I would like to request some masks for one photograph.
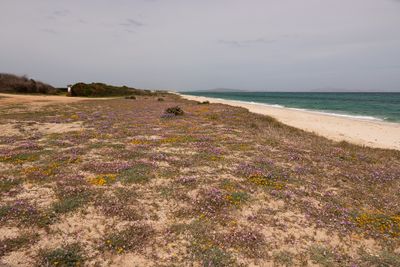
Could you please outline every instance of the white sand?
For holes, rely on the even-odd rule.
[[[344,140],[356,144],[379,148],[395,149],[400,150],[400,123],[391,123],[374,120],[367,120],[347,117],[343,117],[316,112],[269,106],[262,104],[248,103],[197,96],[181,95],[183,97],[190,100],[201,101],[209,101],[212,103],[219,103],[234,106],[239,106],[247,109],[251,112],[270,116],[275,118],[285,124],[318,134],[325,137],[336,141],[340,141]]]

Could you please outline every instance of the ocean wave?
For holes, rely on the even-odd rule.
[[[381,121],[385,121],[385,118],[374,117],[372,116],[361,115],[347,114],[337,113],[326,111],[316,110],[302,109],[292,108],[286,107],[290,109],[291,109],[304,111],[321,114],[326,115],[341,117],[351,118],[364,120]]]
[[[252,101],[235,100],[229,99],[220,98],[208,97],[207,95],[207,98],[211,98],[216,100],[229,101],[236,102],[236,103],[261,105],[262,106],[270,107],[287,109],[313,113],[332,116],[349,118],[354,119],[360,120],[375,121],[384,121],[387,119],[385,118],[381,118],[372,116],[362,115],[348,114],[338,113],[333,111],[329,111],[313,109],[295,108],[277,104],[264,103]]]

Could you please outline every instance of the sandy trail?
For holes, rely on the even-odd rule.
[[[75,103],[81,101],[88,101],[102,99],[109,99],[107,98],[92,98],[72,97],[48,95],[26,95],[8,94],[0,93],[0,111],[6,111],[2,114],[10,113],[27,112],[39,112],[44,106],[51,105],[55,105]],[[48,134],[55,133],[62,133],[72,131],[77,131],[82,129],[82,126],[80,122],[63,123],[36,123],[32,125],[26,122],[25,123],[11,120],[3,120],[0,114],[0,136],[7,136],[24,135],[17,126],[23,126],[24,131],[36,131]]]
[[[234,101],[187,95],[180,95],[188,100],[203,101],[209,101],[212,103],[219,103],[234,106],[239,106],[247,109],[251,112],[270,116],[275,118],[285,124],[311,132],[313,132],[317,134],[336,141],[346,141],[360,145],[378,148],[395,149],[400,151],[400,124],[369,120],[365,120],[318,113],[317,112],[296,110],[285,108],[267,106],[262,104],[250,103],[245,103]]]
[[[59,103],[65,103],[65,104],[78,102],[81,101],[99,100],[104,99],[110,99],[108,98],[92,98],[74,97],[70,97],[55,95],[28,95],[10,94],[0,93],[0,106],[10,105],[27,104],[37,106],[51,105]]]

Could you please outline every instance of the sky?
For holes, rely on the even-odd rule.
[[[400,0],[78,0],[0,0],[0,72],[26,75],[59,87],[78,82],[102,82],[118,85],[126,85],[138,88],[180,90],[184,91],[217,88],[230,88],[261,91],[299,91],[330,88],[335,89],[384,91],[400,91]]]

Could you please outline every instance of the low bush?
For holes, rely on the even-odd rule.
[[[164,100],[165,99],[161,98],[156,99],[161,102],[164,101]]]
[[[123,171],[120,176],[123,183],[127,184],[136,183],[145,183],[149,181],[152,177],[151,172],[151,168],[149,165],[143,164],[138,164],[133,167],[129,169]]]
[[[25,76],[18,76],[11,74],[4,74],[0,73],[0,92],[5,93],[21,93],[44,94],[58,94],[59,90],[47,84],[43,83],[39,81],[36,81]]]
[[[126,96],[125,99],[131,99],[135,100],[137,98],[134,96]]]
[[[174,114],[176,116],[183,115],[184,113],[184,111],[178,106],[174,106],[176,107],[171,107],[166,109],[165,112],[167,114]]]
[[[360,259],[360,266],[400,266],[400,253],[393,252],[384,250],[380,252],[378,253],[380,254],[371,254],[362,249],[360,251],[361,256]]]
[[[104,239],[104,244],[103,248],[106,250],[114,251],[118,253],[122,253],[131,251],[140,250],[149,242],[151,238],[154,234],[154,230],[149,226],[145,224],[138,224],[130,226],[124,230],[117,232],[113,232],[107,235]]]
[[[8,253],[14,250],[17,250],[24,247],[29,247],[27,246],[31,245],[37,241],[39,236],[38,234],[25,233],[17,237],[11,238],[7,238],[0,241],[0,257],[2,257]]]
[[[73,244],[62,247],[52,250],[40,250],[39,255],[37,266],[76,266],[83,266],[85,259],[82,249],[79,244]]]
[[[83,83],[75,83],[71,88],[71,96],[99,97],[120,96],[127,96],[131,97],[133,95],[141,95],[150,96],[155,94],[150,91],[132,88],[125,86],[121,86],[121,87],[109,85],[102,83],[93,83],[89,84]],[[128,98],[131,99],[136,99],[134,98]]]

